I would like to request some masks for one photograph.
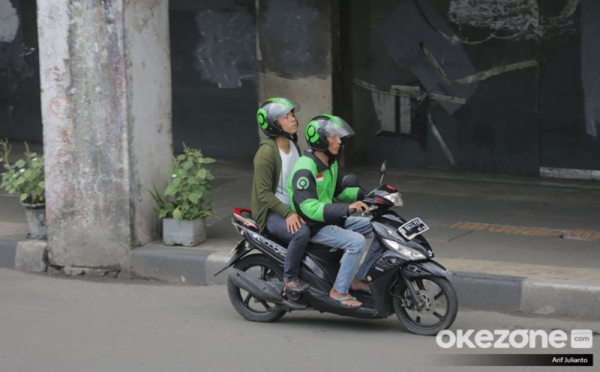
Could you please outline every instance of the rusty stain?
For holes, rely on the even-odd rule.
[[[49,108],[52,113],[56,116],[61,116],[61,108],[66,107],[68,103],[68,99],[64,96],[60,96],[60,95],[51,99],[49,104]]]

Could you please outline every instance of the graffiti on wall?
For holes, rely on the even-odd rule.
[[[567,0],[565,5],[559,13],[551,16],[541,17],[538,0],[451,0],[448,12],[448,21],[460,26],[466,25],[489,30],[489,36],[481,40],[469,40],[464,37],[448,37],[453,42],[467,44],[478,44],[493,39],[535,39],[539,37],[551,37],[564,32],[574,32],[576,20],[572,17],[576,10],[580,0]]]
[[[236,88],[242,86],[242,80],[256,81],[257,76],[256,59],[256,36],[254,16],[248,13],[239,11],[217,12],[210,10],[206,10],[199,13],[196,18],[197,25],[201,38],[196,48],[197,61],[196,66],[201,72],[202,78],[218,85],[219,88]]]
[[[323,1],[320,5],[315,1],[311,2],[316,6],[307,5],[307,1],[291,0],[264,0],[260,5],[264,7],[259,29],[260,39],[268,41],[259,45],[261,55],[259,59],[269,62],[261,66],[262,72],[270,72],[285,78],[294,79],[315,76],[324,80],[330,73],[330,60],[329,62],[331,33],[329,20],[320,23],[321,13],[317,6],[327,7],[328,3]]]
[[[10,0],[0,0],[0,42],[4,42],[9,43],[13,41],[17,33],[19,26],[19,19],[16,8],[12,4]]]
[[[23,69],[24,65],[24,56],[28,51],[24,48],[23,41],[23,37],[20,25],[19,12],[19,4],[18,0],[0,0],[0,69],[11,69],[9,68]]]
[[[492,66],[488,70],[477,71],[461,45],[455,41],[460,40],[444,19],[427,0],[410,0],[402,3],[380,23],[377,29],[389,55],[398,67],[408,69],[419,81],[421,86],[392,85],[388,88],[378,88],[366,82],[356,79],[354,83],[371,91],[375,110],[381,126],[378,135],[399,136],[412,135],[415,130],[415,118],[421,104],[427,99],[434,101],[450,115],[463,106],[476,91],[480,81],[508,72],[538,66],[537,60],[520,61],[506,65]],[[507,8],[486,8],[485,4],[498,6],[502,1],[484,0],[476,3],[483,6],[486,10],[471,18],[466,18],[466,8],[475,4],[468,0],[452,2],[450,9],[451,19],[476,25],[487,20],[493,15],[507,21],[495,23],[499,31],[510,27],[524,31],[537,32],[537,21],[522,10],[531,8],[535,2],[535,11],[530,14],[537,14],[537,1],[521,0],[504,1],[514,6]],[[421,128],[429,126],[433,135],[438,141],[449,162],[457,169],[456,162],[432,120],[429,112],[420,115]],[[510,16],[516,12],[522,14],[511,21]]]

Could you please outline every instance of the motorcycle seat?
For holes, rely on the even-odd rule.
[[[268,239],[287,249],[289,242],[286,242],[276,237],[265,229],[261,234],[261,235],[267,239]]]

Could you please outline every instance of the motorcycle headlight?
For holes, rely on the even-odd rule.
[[[393,205],[395,206],[403,206],[403,201],[400,194],[397,192],[395,193],[389,194],[382,197],[395,204]]]
[[[416,250],[412,249],[394,241],[387,239],[383,239],[387,246],[391,248],[398,253],[404,257],[408,259],[413,260],[426,259],[426,256],[420,252]]]

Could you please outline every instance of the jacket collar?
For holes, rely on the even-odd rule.
[[[278,147],[276,140],[273,138],[265,138],[260,144],[260,146],[265,145],[266,145],[272,148],[273,149],[278,151],[279,148]],[[301,154],[301,151],[297,143],[292,140],[290,142],[290,146],[295,146],[297,150],[299,155]]]
[[[313,160],[316,163],[317,167],[317,173],[321,173],[326,170],[329,170],[331,166],[333,163],[329,166],[325,165],[314,153],[315,152],[311,149],[306,149],[304,155],[306,156]]]

